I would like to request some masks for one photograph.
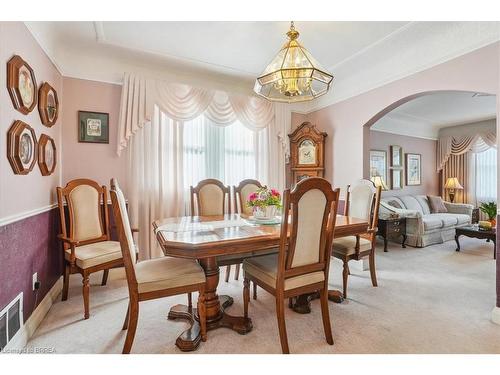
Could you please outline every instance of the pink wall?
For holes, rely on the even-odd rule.
[[[58,93],[61,108],[65,106],[62,96],[62,76],[48,58],[22,22],[0,22],[0,122],[2,130],[0,134],[0,221],[28,212],[45,208],[56,202],[55,187],[59,184],[61,163],[61,128],[63,122],[60,115],[54,127],[49,128],[42,125],[37,106],[29,115],[24,115],[14,108],[6,87],[6,63],[15,54],[19,55],[28,62],[34,71],[38,87],[45,81],[55,88]],[[6,156],[7,134],[9,128],[15,120],[22,120],[34,128],[37,138],[43,133],[52,137],[55,141],[58,153],[56,171],[50,176],[42,176],[37,164],[29,175],[15,175]]]
[[[366,137],[364,125],[381,111],[404,98],[424,92],[439,90],[456,90],[492,93],[496,95],[499,91],[499,51],[500,43],[495,43],[439,65],[349,99],[308,114],[307,118],[320,129],[328,133],[326,144],[326,178],[331,180],[335,186],[345,186],[355,180],[367,174],[368,166],[363,160],[369,148],[368,137]],[[500,119],[499,113],[497,107],[497,119]]]
[[[54,127],[49,128],[42,126],[37,107],[27,116],[14,109],[6,87],[6,63],[15,53],[28,62],[34,71],[38,87],[45,81],[55,88],[58,93],[60,108],[64,108],[62,76],[48,58],[22,22],[0,22],[0,122],[2,130],[0,132],[0,310],[22,291],[23,295],[24,321],[27,319],[61,275],[62,267],[62,250],[56,236],[59,231],[58,210],[50,206],[56,202],[55,189],[60,183],[61,167],[61,152],[62,146],[61,137],[63,120],[60,115]],[[15,175],[6,156],[7,132],[14,120],[22,120],[34,128],[38,140],[43,132],[55,140],[58,153],[56,171],[50,176],[42,176],[37,163],[28,175]],[[38,296],[32,290],[32,275],[36,271],[41,285]]]
[[[404,185],[404,188],[400,190],[391,190],[383,193],[383,195],[439,195],[439,175],[436,171],[436,157],[437,141],[388,133],[377,131],[370,131],[369,136],[369,150],[381,150],[386,151],[389,165],[390,149],[390,145],[400,145],[403,149],[403,153],[414,153],[421,154],[422,178],[422,184],[419,186],[408,186]],[[369,159],[369,152],[364,156]],[[390,186],[389,181],[385,180],[389,188]],[[388,173],[387,179],[389,179],[389,169],[387,169]]]
[[[116,177],[126,193],[127,188],[126,179],[126,153],[119,158],[116,154],[116,144],[121,92],[121,86],[113,84],[70,78],[63,79],[64,102],[63,120],[64,126],[62,136],[64,147],[63,153],[62,180],[64,184],[75,178],[89,178],[108,186],[111,177]],[[109,113],[110,144],[78,143],[78,110],[102,112]]]

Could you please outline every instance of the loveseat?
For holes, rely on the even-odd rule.
[[[454,239],[455,232],[455,228],[470,224],[472,220],[473,205],[444,202],[447,213],[432,213],[427,196],[419,195],[409,196],[391,196],[383,197],[381,200],[379,217],[384,218],[391,214],[396,214],[400,217],[406,218],[406,224],[407,244],[416,247],[423,247],[447,241]]]

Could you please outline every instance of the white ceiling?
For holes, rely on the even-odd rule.
[[[124,72],[133,72],[169,80],[252,94],[254,81],[279,50],[286,39],[285,34],[289,27],[289,22],[25,22],[28,28],[64,76],[116,83],[121,83]],[[305,113],[358,94],[432,66],[500,39],[500,23],[496,22],[305,22],[295,21],[296,27],[301,34],[299,39],[320,63],[335,76],[332,91],[320,100],[293,107],[296,111]]]
[[[475,122],[496,118],[496,96],[469,92],[441,92],[428,94],[412,100],[398,107],[384,116],[373,125],[370,129],[397,134],[413,136],[432,139],[437,139],[438,135],[439,129],[450,126]]]

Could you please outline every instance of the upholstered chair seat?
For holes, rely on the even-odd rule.
[[[158,290],[162,290],[170,288],[174,288],[201,283],[205,283],[205,275],[203,270],[196,260],[178,258],[162,257],[164,258],[153,259],[137,263],[135,270],[139,293],[152,292]]]
[[[333,240],[333,250],[335,253],[339,253],[347,255],[355,254],[356,250],[356,236],[346,236],[348,237],[343,237]],[[371,241],[365,238],[361,237],[359,239],[359,252],[365,251],[369,251],[371,249],[372,245]]]
[[[278,260],[278,253],[246,259],[243,263],[243,270],[245,275],[256,278],[273,288],[276,288]],[[324,281],[324,271],[318,271],[294,277],[288,278],[285,281],[284,290],[290,290]]]
[[[120,244],[118,241],[105,241],[101,242],[76,247],[75,250],[76,265],[81,268],[86,269],[92,267],[122,258],[122,254]],[[67,249],[65,252],[65,259],[70,261],[71,257],[71,249]]]

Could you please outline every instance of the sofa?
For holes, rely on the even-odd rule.
[[[380,218],[388,217],[392,214],[406,219],[406,224],[407,244],[416,247],[425,247],[434,244],[442,243],[454,239],[455,232],[455,228],[471,224],[472,218],[473,205],[466,204],[443,202],[448,213],[431,213],[430,207],[427,196],[422,195],[408,196],[386,196],[381,199],[379,214]]]

